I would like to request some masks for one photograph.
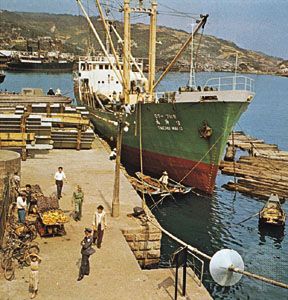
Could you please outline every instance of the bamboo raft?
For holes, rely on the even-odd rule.
[[[240,149],[248,152],[248,156],[241,156],[238,161],[234,162],[230,155],[228,155],[228,160],[222,161],[220,165],[220,169],[223,174],[239,177],[238,178],[237,182],[231,181],[223,185],[223,187],[229,190],[235,191],[262,199],[268,199],[272,192],[278,194],[280,200],[283,200],[288,197],[288,151],[283,151],[278,149],[277,145],[271,144],[267,144],[262,140],[260,140],[247,136],[242,132],[236,132],[234,135],[234,143],[236,149]],[[233,145],[232,136],[228,141],[228,148]]]

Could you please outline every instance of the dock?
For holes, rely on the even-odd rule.
[[[120,182],[120,197],[121,213],[119,218],[110,218],[113,191],[114,163],[109,160],[109,154],[98,138],[94,141],[92,149],[83,151],[55,149],[47,154],[40,155],[33,159],[29,159],[21,163],[21,185],[29,184],[39,184],[46,195],[55,192],[54,174],[59,166],[63,166],[68,182],[64,184],[63,197],[60,201],[60,206],[68,215],[72,210],[72,194],[76,184],[80,184],[85,194],[83,209],[83,217],[80,222],[76,222],[72,219],[65,226],[67,236],[37,239],[40,245],[42,261],[39,272],[40,281],[38,294],[36,299],[60,299],[74,300],[83,299],[124,299],[155,300],[174,299],[175,269],[164,269],[142,270],[136,258],[140,251],[130,248],[132,243],[127,238],[127,233],[137,230],[139,224],[136,218],[126,216],[132,213],[135,206],[141,206],[141,199],[122,172]],[[105,233],[102,247],[95,254],[90,257],[90,275],[79,282],[77,280],[80,262],[80,242],[84,235],[84,228],[91,226],[93,215],[99,203],[104,206],[108,216],[108,227]],[[16,279],[10,282],[0,277],[0,300],[22,300],[29,299],[28,287],[29,277],[29,268],[16,269]],[[199,286],[194,274],[189,270],[187,281],[187,292],[186,297],[180,297],[181,283],[181,276],[179,276],[179,290],[178,299],[193,299],[198,300],[212,299],[203,285]],[[156,243],[155,248],[150,254],[159,254],[160,248]],[[123,234],[126,233],[126,240]]]
[[[229,161],[222,161],[220,167],[222,173],[228,175],[238,177],[238,181],[230,181],[222,186],[229,190],[236,191],[258,198],[263,199],[268,199],[271,193],[276,193],[283,200],[288,197],[288,151],[281,151],[276,144],[267,144],[262,140],[245,135],[243,132],[234,132],[234,140],[231,136],[228,143],[229,153],[234,144],[235,149],[239,149],[246,152],[246,155],[240,156],[240,158],[236,161],[229,159]]]

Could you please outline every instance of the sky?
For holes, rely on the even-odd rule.
[[[158,0],[159,8],[158,24],[190,31],[193,19],[189,17],[176,17],[169,15],[162,14],[161,12],[173,11],[167,7],[180,11],[188,12],[192,14],[209,14],[208,22],[205,29],[205,33],[214,35],[218,37],[235,42],[239,47],[263,52],[267,54],[288,59],[288,0]],[[13,11],[20,11],[43,12],[73,14],[79,14],[79,9],[75,0],[0,0],[0,9],[5,9]],[[91,13],[96,12],[94,1],[90,0],[82,0],[86,7],[88,2]],[[123,3],[123,0],[100,0],[103,2],[110,1],[115,7],[117,3]],[[143,18],[138,19],[138,22],[144,22]],[[131,0],[132,4],[137,1]],[[118,14],[114,12],[115,17]]]

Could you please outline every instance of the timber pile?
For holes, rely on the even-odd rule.
[[[25,105],[25,106],[37,103],[54,104],[54,103],[69,104],[71,103],[71,99],[69,97],[63,96],[50,96],[44,95],[43,91],[38,89],[23,89],[21,93],[18,93],[0,92],[0,107],[14,107],[17,105]]]
[[[21,158],[26,159],[27,154],[33,156],[39,153],[45,153],[54,148],[69,148],[78,150],[91,148],[94,138],[94,134],[88,117],[88,113],[84,107],[78,107],[64,106],[61,104],[46,104],[38,103],[27,106],[16,106],[12,109],[11,107],[0,107],[0,148],[7,148],[25,153]],[[33,139],[23,136],[24,133],[30,134],[34,134]],[[5,142],[1,138],[1,134],[6,137]],[[22,136],[17,137],[21,132]],[[11,134],[7,136],[8,132]]]
[[[234,163],[230,161],[221,161],[220,168],[222,173],[233,176],[240,177],[236,182],[229,182],[223,185],[227,190],[238,191],[244,194],[263,199],[268,199],[271,193],[277,193],[280,199],[288,198],[288,152],[279,150],[277,145],[265,144],[263,141],[251,138],[253,147],[249,146],[250,137],[246,136],[244,138],[243,133],[234,135],[234,143],[236,147],[249,152],[250,156],[241,156],[238,161]],[[229,139],[228,144],[232,145],[232,139]]]
[[[254,156],[261,156],[260,154],[261,152],[266,154],[269,152],[279,152],[278,146],[274,144],[267,144],[262,140],[246,135],[241,131],[237,131],[239,132],[234,132],[234,142],[235,148],[238,148],[244,151],[248,151],[250,153]],[[233,146],[233,144],[232,135],[231,134],[228,140],[228,144],[229,146]]]

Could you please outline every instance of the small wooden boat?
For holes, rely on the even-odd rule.
[[[161,193],[160,189],[146,184],[146,183],[141,181],[134,177],[130,176],[129,179],[130,182],[136,191],[149,195],[157,195],[161,194]]]
[[[192,189],[191,187],[187,187],[181,184],[176,182],[172,182],[172,181],[169,177],[168,182],[168,184],[166,185],[162,184],[159,180],[143,174],[141,172],[137,172],[136,175],[139,179],[139,180],[144,182],[145,183],[149,186],[159,189],[161,193],[168,193],[173,194],[177,193],[181,194],[185,194],[189,193]]]
[[[281,204],[279,198],[277,194],[271,194],[267,202],[264,206],[259,213],[259,222],[266,224],[278,226],[284,226],[285,224],[286,218],[286,214],[284,210],[282,209]]]

